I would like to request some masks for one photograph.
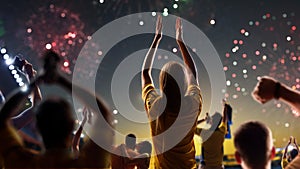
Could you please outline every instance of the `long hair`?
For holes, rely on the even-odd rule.
[[[184,96],[187,90],[187,82],[186,71],[185,67],[181,64],[177,62],[173,61],[166,63],[163,67],[160,73],[160,79],[159,77],[160,83],[160,89],[162,93],[163,91],[163,97],[166,97],[167,101],[166,110],[175,113],[179,113],[180,108],[181,100]]]

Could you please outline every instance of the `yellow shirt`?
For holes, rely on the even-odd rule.
[[[213,131],[211,135],[209,136],[207,140],[202,143],[202,153],[204,157],[205,166],[222,166],[224,152],[223,151],[223,144],[227,130],[227,125],[223,122],[222,122],[217,130]],[[205,132],[209,132],[211,131],[207,131]],[[201,131],[204,132],[204,130]]]
[[[22,140],[15,129],[9,126],[6,126],[0,129],[0,133],[1,137],[0,142],[1,165],[1,167],[10,168],[37,168],[37,163],[38,155],[28,149],[24,148]]]
[[[281,162],[281,165],[282,169],[283,169],[289,164],[287,159],[285,158],[283,158]]]
[[[0,135],[3,136],[0,140],[0,151],[1,167],[10,168],[110,168],[111,162],[110,153],[100,147],[95,143],[91,140],[87,141],[83,148],[80,152],[78,159],[74,159],[73,155],[69,149],[56,149],[48,150],[43,154],[39,154],[35,153],[29,149],[25,148],[20,137],[17,132],[12,126],[7,126],[0,129]]]
[[[150,166],[150,168],[170,168],[174,169],[178,168],[183,169],[191,169],[196,168],[195,153],[195,149],[193,139],[196,128],[196,122],[199,114],[200,114],[202,106],[202,99],[199,86],[195,85],[192,85],[188,87],[187,93],[181,102],[181,109],[179,114],[164,111],[165,106],[164,101],[160,95],[156,92],[153,85],[148,85],[143,89],[142,96],[145,103],[145,108],[147,112],[149,118],[154,150],[157,155],[153,157],[151,164],[155,163],[154,166]],[[174,139],[176,139],[176,136],[182,134],[182,132],[186,135],[173,146],[174,147],[165,148],[169,145],[174,144]],[[169,134],[165,134],[168,132],[171,127],[172,129]],[[185,129],[188,129],[188,131],[183,131]]]

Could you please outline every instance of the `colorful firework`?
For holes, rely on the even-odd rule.
[[[52,4],[46,7],[42,7],[38,8],[38,12],[33,13],[30,17],[26,24],[26,30],[27,34],[26,38],[24,42],[26,46],[27,45],[33,50],[37,52],[38,56],[42,56],[43,51],[47,49],[51,49],[55,51],[60,54],[63,58],[64,62],[62,69],[66,72],[71,73],[71,67],[76,60],[77,56],[87,37],[83,31],[85,25],[80,19],[79,15],[67,9],[61,8]]]

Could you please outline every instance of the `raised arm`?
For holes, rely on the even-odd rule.
[[[38,78],[38,80],[34,80],[30,85],[29,83],[27,90],[22,90],[21,88],[14,92],[5,103],[2,108],[0,112],[0,126],[3,127],[9,125],[9,123],[10,119],[13,114],[18,114],[23,108],[26,103],[27,99],[28,99],[28,95],[32,93],[32,92],[35,88],[39,80]]]
[[[19,114],[11,118],[12,121],[15,128],[17,129],[21,129],[32,121],[35,115],[33,109],[33,107],[37,104],[42,100],[42,96],[39,88],[38,85],[35,85],[33,90],[33,94],[31,94],[32,99],[31,100],[32,104],[31,107],[30,107]],[[25,66],[24,64],[25,72],[25,73],[30,81],[33,81],[36,76],[36,72],[33,68],[32,64],[25,60]]]
[[[111,111],[102,99],[94,94],[77,85],[73,84],[67,79],[58,73],[58,63],[59,61],[55,58],[59,58],[57,54],[51,53],[45,56],[45,60],[44,67],[45,71],[44,80],[47,83],[53,83],[57,84],[66,89],[69,93],[73,94],[85,105],[94,113],[93,122],[91,126],[89,131],[89,135],[93,140],[89,139],[84,145],[80,152],[80,157],[82,157],[78,159],[84,161],[89,160],[89,163],[84,162],[85,168],[109,168],[111,164],[110,157],[110,151],[105,150],[104,148],[112,148],[114,132],[112,124],[112,116]],[[105,120],[101,120],[103,116]],[[97,142],[101,147],[96,144]]]
[[[78,155],[79,153],[79,149],[80,137],[82,133],[83,129],[83,127],[85,124],[87,120],[87,114],[89,113],[87,108],[85,106],[82,113],[83,115],[83,119],[73,138],[72,143],[72,149],[74,153],[75,151],[75,155]]]
[[[299,154],[299,147],[296,141],[296,138],[294,136],[294,144]]]
[[[210,119],[209,114],[207,111],[206,116],[206,117],[197,121],[197,125],[202,123],[206,121],[206,122]]]
[[[156,34],[149,50],[145,58],[143,63],[141,76],[142,85],[142,89],[148,85],[153,83],[151,75],[152,65],[153,65],[154,57],[158,47],[160,41],[162,37],[162,19],[161,15],[158,15],[156,25]]]
[[[188,76],[188,84],[190,85],[194,84],[198,85],[198,81],[197,70],[194,62],[185,44],[184,44],[182,32],[182,23],[180,18],[178,17],[176,21],[176,40],[181,52],[184,62],[184,64],[187,70]]]
[[[223,115],[222,122],[226,124],[227,124],[228,120],[228,115],[229,111],[232,111],[232,107],[227,103],[224,101]]]
[[[282,159],[286,159],[286,157],[289,145],[290,145],[293,137],[291,136],[287,145],[286,146],[283,154]]]
[[[286,103],[297,110],[299,113],[300,111],[300,92],[289,87],[284,84],[279,82],[272,78],[267,76],[263,76],[259,81],[254,89],[252,93],[253,98],[260,103],[264,104],[265,103],[273,99],[278,99]]]

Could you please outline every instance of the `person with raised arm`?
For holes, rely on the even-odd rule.
[[[165,64],[160,72],[159,83],[160,91],[164,94],[159,94],[155,89],[151,74],[154,58],[160,41],[162,37],[162,18],[159,14],[157,18],[155,37],[143,63],[141,76],[142,90],[142,96],[150,123],[151,132],[153,143],[154,154],[152,166],[149,168],[171,168],[192,169],[196,168],[195,154],[195,150],[193,138],[196,128],[197,120],[202,108],[202,99],[200,89],[197,78],[198,78],[197,71],[194,62],[187,49],[183,41],[182,34],[182,26],[181,19],[177,17],[176,24],[176,40],[182,54],[184,65],[178,62],[172,61]],[[177,132],[182,133],[182,129],[186,129],[186,130],[182,139],[172,147],[166,148],[176,140],[164,133],[169,127],[175,127]],[[175,126],[173,125],[174,121],[178,122]],[[187,129],[186,128],[187,124],[191,126]],[[178,133],[171,134],[178,136]]]
[[[78,159],[74,160],[70,150],[72,143],[71,135],[74,128],[74,121],[70,105],[63,99],[55,98],[44,101],[39,107],[37,111],[37,125],[43,139],[46,150],[39,162],[39,167],[48,167],[52,168],[56,167],[71,168],[69,167],[82,168],[110,168],[111,164],[110,150],[104,149],[111,147],[113,143],[113,136],[114,134],[111,122],[112,122],[112,112],[100,97],[93,94],[79,86],[73,84],[63,76],[59,74],[58,69],[59,56],[50,50],[46,55],[44,64],[45,74],[43,77],[44,82],[50,84],[56,84],[64,88],[69,92],[73,94],[94,113],[93,121],[89,131],[89,135],[93,140],[89,139],[83,146],[79,153]]]
[[[225,138],[226,133],[227,131],[228,111],[233,108],[223,100],[223,116],[219,113],[217,113],[213,114],[209,122],[211,125],[209,129],[207,129],[197,128],[195,134],[200,136],[204,141],[201,146],[201,152],[202,156],[201,165],[199,165],[199,169],[222,169],[224,168],[223,163],[223,158],[224,154],[223,145]],[[208,112],[207,115],[205,119],[201,120],[199,122],[203,122],[207,119],[209,119]],[[208,135],[208,138],[204,138],[207,137]],[[201,133],[204,132],[203,134]]]
[[[79,155],[79,148],[80,140],[83,129],[84,126],[88,119],[88,114],[91,113],[86,107],[84,107],[82,112],[83,118],[78,129],[77,130],[73,138],[72,143],[72,151],[74,152],[75,156],[76,159]]]
[[[12,93],[2,107],[0,111],[0,132],[1,136],[0,143],[0,149],[1,163],[2,167],[7,168],[37,168],[38,155],[34,153],[29,149],[25,148],[22,140],[16,130],[11,123],[11,117],[17,114],[23,110],[24,106],[28,100],[28,96],[35,90],[37,85],[42,81],[39,77],[31,82],[28,86],[27,90],[24,90],[24,88],[20,88]]]
[[[270,100],[275,99],[282,101],[286,103],[292,107],[297,111],[300,112],[300,92],[296,90],[291,88],[284,84],[268,76],[263,76],[258,82],[254,89],[252,93],[253,98],[260,103],[264,104],[265,103],[269,102]]]
[[[11,120],[12,124],[15,128],[19,130],[18,132],[21,136],[23,140],[36,146],[41,147],[42,142],[36,138],[38,138],[37,134],[38,135],[35,127],[32,127],[35,125],[31,125],[29,124],[34,123],[34,119],[35,115],[34,112],[34,108],[37,104],[41,102],[42,98],[42,96],[38,85],[36,85],[32,93],[29,97],[30,98],[31,106],[26,109],[22,111],[17,114],[11,115]],[[37,74],[36,70],[34,70],[32,64],[27,61],[28,60],[24,60],[21,62],[25,64],[23,66],[23,70],[21,73],[25,75],[29,82],[34,80]],[[18,129],[21,129],[26,126],[30,127],[26,129],[28,129],[32,132],[33,136],[31,136],[20,130]]]
[[[0,140],[0,152],[2,159],[2,165],[6,168],[110,168],[111,162],[109,151],[99,146],[99,145],[108,147],[112,145],[113,141],[113,132],[111,124],[111,111],[102,100],[80,87],[75,85],[59,74],[57,69],[59,58],[56,53],[50,51],[46,53],[44,66],[45,74],[38,77],[29,85],[27,90],[19,90],[9,98],[0,111],[0,133],[3,134]],[[38,107],[36,113],[36,119],[37,127],[41,134],[45,148],[44,154],[39,155],[35,155],[30,151],[24,147],[21,140],[16,133],[16,131],[9,122],[11,115],[18,113],[26,101],[28,96],[40,82],[51,84],[58,84],[67,89],[71,93],[73,88],[73,93],[79,97],[83,102],[86,105],[95,112],[95,118],[91,127],[90,136],[100,144],[98,145],[92,140],[87,141],[81,150],[77,159],[74,159],[71,149],[72,132],[74,127],[74,121],[72,112],[69,103],[63,99],[59,98],[46,98]],[[105,120],[101,121],[101,115]],[[96,106],[93,102],[97,103]]]
[[[271,77],[267,76],[264,76],[260,78],[260,79],[253,90],[252,95],[254,99],[258,102],[262,104],[264,104],[268,102],[273,99],[276,99],[284,102],[291,106],[295,111],[300,112],[300,92],[297,90],[293,89],[282,83]],[[290,169],[299,169],[300,167],[300,156],[298,156],[285,168]]]
[[[296,139],[295,138],[291,136],[288,143],[285,148],[283,155],[282,154],[281,167],[284,169],[299,153],[299,148],[296,142]],[[294,148],[289,152],[288,153],[288,149],[291,144],[294,144]]]
[[[35,116],[33,108],[34,106],[41,102],[42,98],[41,92],[38,85],[36,85],[30,97],[31,97],[31,102],[32,102],[31,106],[22,112],[13,116],[11,119],[14,127],[17,129],[20,129],[24,127],[28,124],[32,122]],[[26,60],[24,60],[24,72],[27,77],[29,81],[33,81],[35,78],[37,74],[36,70],[34,70],[32,64],[31,64]]]

